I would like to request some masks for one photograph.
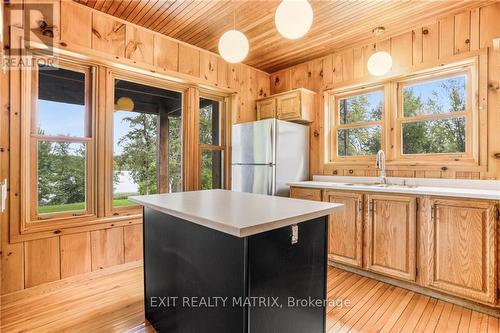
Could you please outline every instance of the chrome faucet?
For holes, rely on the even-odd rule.
[[[380,175],[381,183],[386,184],[387,184],[386,173],[386,158],[385,153],[383,150],[379,150],[376,156],[376,168],[381,170]]]

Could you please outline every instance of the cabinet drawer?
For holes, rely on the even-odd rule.
[[[290,197],[292,198],[303,199],[308,200],[321,201],[321,189],[300,188],[295,187],[291,187],[290,190]]]

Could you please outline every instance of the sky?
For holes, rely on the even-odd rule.
[[[415,96],[420,96],[422,101],[425,103],[429,98],[433,97],[433,92],[438,92],[438,103],[440,104],[442,112],[443,113],[449,112],[450,104],[449,106],[448,98],[443,90],[442,85],[447,79],[437,79],[439,80],[429,81],[422,83],[414,84],[410,85],[406,85],[404,89],[412,89]],[[376,107],[380,103],[382,96],[381,92],[369,92],[366,96],[371,108]],[[454,79],[459,80],[459,83],[465,87],[466,83],[466,75],[458,75],[453,77]],[[421,110],[421,114],[429,114],[430,112],[426,111],[425,108]]]
[[[412,89],[414,94],[421,97],[422,101],[427,101],[432,95],[435,90],[439,97],[438,102],[441,106],[441,110],[445,110],[446,111],[441,113],[449,113],[450,104],[449,106],[448,98],[445,93],[443,88],[440,86],[448,79],[441,79],[439,80],[431,81],[424,84],[420,83],[420,84],[409,85],[404,88],[406,89]],[[466,83],[466,75],[461,75],[459,76],[455,76],[454,79],[458,80],[459,83],[465,87]],[[430,114],[423,109],[421,114]]]

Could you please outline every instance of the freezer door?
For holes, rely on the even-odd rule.
[[[233,125],[232,132],[232,164],[274,164],[274,142],[275,132],[274,134],[275,122],[273,118],[264,120]]]
[[[276,157],[276,195],[285,196],[289,196],[289,187],[286,183],[308,180],[309,174],[309,127],[304,125],[277,120]]]
[[[274,179],[275,167],[272,165],[240,165],[232,165],[232,190],[241,192],[245,192],[261,194],[274,195],[275,190]]]

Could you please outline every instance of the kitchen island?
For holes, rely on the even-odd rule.
[[[327,216],[343,205],[222,190],[209,190],[133,197],[129,200],[144,205],[144,263],[145,309],[146,317],[158,332],[181,333],[193,332],[246,333],[282,332],[287,333],[323,333],[325,328],[327,251]]]

